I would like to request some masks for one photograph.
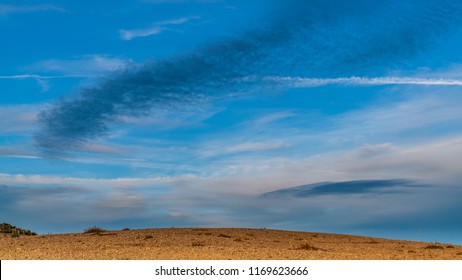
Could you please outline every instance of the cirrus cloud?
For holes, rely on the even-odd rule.
[[[136,38],[142,37],[146,37],[159,34],[168,28],[168,26],[175,25],[180,25],[185,23],[193,19],[197,19],[199,17],[183,17],[185,18],[180,18],[162,21],[154,23],[151,27],[143,29],[137,29],[129,30],[123,29],[119,30],[120,38],[127,41],[132,40]]]
[[[44,12],[48,11],[53,12],[66,12],[66,9],[63,8],[58,6],[48,4],[36,5],[12,5],[0,4],[0,16],[18,13]]]
[[[93,87],[81,89],[80,95],[59,101],[39,115],[41,129],[35,138],[36,146],[50,156],[60,157],[91,140],[105,135],[112,124],[116,123],[122,115],[137,117],[146,115],[159,108],[174,111],[184,104],[191,105],[260,90],[274,91],[285,87],[274,87],[274,82],[245,79],[257,75],[263,77],[285,77],[304,76],[310,77],[331,75],[330,79],[342,79],[341,77],[356,77],[384,72],[404,58],[408,58],[427,48],[431,42],[460,22],[458,15],[462,12],[462,4],[452,1],[426,1],[410,14],[407,8],[412,1],[380,1],[372,3],[362,0],[348,3],[349,10],[355,10],[354,15],[347,12],[342,1],[309,2],[294,0],[286,3],[287,9],[280,9],[271,21],[259,28],[252,29],[236,37],[218,42],[214,41],[195,51],[160,61],[150,61],[129,67],[102,80]],[[376,80],[354,78],[355,82],[364,84],[409,83],[413,81],[403,79],[391,81],[387,78]],[[341,80],[329,80],[337,84]],[[397,16],[402,20],[394,21]],[[423,82],[414,80],[414,84]]]

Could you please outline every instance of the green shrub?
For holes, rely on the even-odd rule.
[[[21,235],[34,236],[38,234],[32,231],[20,228],[7,223],[3,223],[1,224],[0,225],[0,233],[5,233],[13,235],[11,236],[13,237],[19,237],[19,235]]]
[[[436,244],[432,244],[427,246],[426,245],[425,249],[444,249],[444,247],[440,245]]]
[[[93,226],[88,228],[83,232],[86,234],[100,234],[105,231],[107,231],[101,228],[96,226]]]
[[[12,233],[12,229],[15,227],[10,224],[4,223],[3,223],[1,224],[0,225],[0,232],[3,233]]]

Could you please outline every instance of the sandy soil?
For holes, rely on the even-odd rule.
[[[351,259],[366,260],[437,259],[442,260],[453,259],[462,260],[462,246],[446,244],[391,240],[347,235],[285,231],[261,229],[224,229],[191,228],[187,229],[151,229],[112,231],[107,231],[97,234],[55,234],[35,236],[21,236],[13,239],[10,235],[0,235],[0,259],[98,259],[102,260],[111,259],[141,259],[160,260],[193,259],[201,260],[206,259],[250,259],[254,260],[265,259],[289,259],[342,260]]]

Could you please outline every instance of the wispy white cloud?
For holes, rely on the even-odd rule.
[[[136,38],[142,37],[146,37],[158,34],[167,29],[168,26],[173,25],[180,25],[185,23],[193,19],[197,19],[199,17],[184,17],[180,18],[162,21],[157,22],[153,24],[150,28],[140,29],[129,30],[123,29],[119,30],[120,38],[123,40],[132,40]]]
[[[85,75],[47,75],[27,74],[21,74],[19,75],[4,75],[0,76],[0,79],[13,80],[31,79],[40,80],[58,79],[73,78],[84,78],[91,77],[93,76]]]
[[[20,184],[43,185],[78,186],[93,187],[91,186],[110,187],[154,187],[162,184],[187,182],[194,179],[195,175],[185,175],[174,177],[167,177],[169,176],[161,177],[137,178],[114,178],[110,179],[90,178],[64,177],[57,176],[35,175],[13,174],[8,174],[0,173],[0,184],[15,185]]]
[[[386,137],[389,139],[399,138],[401,133],[408,133],[404,139],[412,139],[410,135],[420,131],[420,136],[425,135],[429,138],[440,136],[446,131],[458,131],[456,124],[462,120],[462,112],[460,104],[461,98],[458,94],[457,89],[453,92],[445,90],[439,91],[431,90],[432,94],[421,90],[420,94],[404,101],[396,102],[387,105],[381,104],[372,105],[368,108],[352,111],[333,118],[333,124],[337,129],[328,134],[324,135],[327,139],[346,138],[353,139],[367,139],[371,141]],[[446,98],[439,98],[438,94],[444,94]]]
[[[0,146],[0,157],[7,156],[5,157],[22,158],[32,158],[36,159],[39,158],[38,154],[37,152],[21,149],[8,147],[4,147]]]
[[[44,106],[42,105],[5,105],[0,107],[0,134],[7,134],[11,135],[18,134],[31,134],[34,129],[36,128],[37,116],[40,110],[43,110]]]
[[[40,79],[75,77],[92,77],[100,75],[105,72],[122,69],[128,65],[134,63],[130,60],[106,55],[94,54],[90,55],[84,55],[69,59],[51,59],[40,61],[24,68],[25,70],[43,73],[54,73],[58,74],[49,76],[45,75],[19,75],[16,77],[21,78],[21,76]]]
[[[49,91],[50,85],[49,81],[55,79],[66,79],[85,78],[89,78],[94,76],[86,75],[48,75],[26,74],[22,74],[20,75],[4,75],[0,76],[0,80],[20,80],[31,79],[35,80],[41,89],[42,93],[43,92]]]
[[[460,174],[462,141],[459,124],[462,120],[461,99],[457,88],[431,88],[415,90],[412,86],[401,93],[407,96],[404,100],[376,104],[328,117],[323,117],[321,125],[309,125],[319,121],[308,112],[296,111],[290,120],[285,120],[285,127],[280,127],[272,121],[288,115],[283,113],[270,114],[263,117],[256,117],[254,122],[248,121],[225,132],[210,136],[198,150],[205,157],[212,155],[224,156],[200,167],[208,174],[208,179],[199,183],[209,191],[227,191],[231,189],[237,193],[253,193],[283,186],[293,186],[324,181],[340,181],[372,179],[406,178],[441,185],[452,185],[462,179]],[[257,153],[241,154],[236,158],[226,150],[244,150],[272,144],[281,143],[287,148],[276,150],[261,150]],[[238,138],[250,140],[240,142],[249,144],[236,144]],[[296,129],[287,128],[295,122]],[[219,190],[215,189],[217,185],[222,186]]]
[[[243,157],[232,160],[216,161],[213,166],[207,167],[208,173],[194,181],[189,183],[189,188],[205,193],[220,195],[234,194],[245,195],[256,195],[266,192],[286,187],[329,181],[369,180],[398,178],[411,179],[417,182],[445,187],[457,186],[462,178],[459,167],[462,166],[460,155],[462,151],[462,139],[461,135],[434,140],[430,142],[423,142],[412,144],[390,143],[381,143],[348,149],[340,151],[310,155],[265,158]]]
[[[296,116],[296,114],[292,112],[288,111],[281,111],[283,112],[270,113],[272,114],[265,115],[253,121],[254,124],[257,125],[264,125],[279,121],[292,117]]]
[[[236,145],[232,146],[229,147],[225,149],[225,152],[229,153],[250,152],[254,152],[272,150],[282,148],[288,146],[281,141],[277,141],[279,142],[250,142],[240,143]]]
[[[80,151],[89,153],[104,154],[120,155],[125,153],[122,149],[114,145],[105,144],[93,143],[86,143],[78,150]]]
[[[111,57],[104,55],[86,55],[77,58],[64,60],[54,59],[44,60],[22,68],[23,72],[35,72],[41,74],[27,74],[5,75],[0,75],[0,80],[19,80],[32,79],[36,81],[43,92],[49,91],[50,85],[50,81],[57,79],[73,79],[92,78],[100,76],[106,72],[115,71],[123,68],[129,64],[134,63],[130,60]]]
[[[66,10],[65,9],[58,6],[48,4],[38,5],[10,5],[0,4],[0,16],[5,15],[17,13],[21,13],[40,12],[48,11],[57,12],[66,12]]]
[[[406,178],[429,182],[433,184],[448,185],[458,184],[462,178],[459,167],[462,165],[462,160],[459,155],[462,153],[462,139],[460,135],[459,136],[449,137],[422,143],[408,144],[403,145],[386,143],[366,146],[351,150],[323,156],[316,158],[316,165],[318,170],[325,170],[324,175],[326,179],[334,173],[332,172],[327,173],[328,170],[335,171],[339,179],[347,177],[351,179],[378,178]]]
[[[435,79],[427,78],[405,77],[377,77],[373,78],[363,77],[352,77],[330,78],[315,78],[295,77],[273,76],[259,78],[257,77],[251,77],[246,79],[279,83],[285,86],[296,88],[314,87],[318,87],[330,85],[344,85],[348,86],[350,85],[354,86],[361,85],[369,86],[392,85],[416,85],[439,86],[462,86],[462,79]]]
[[[251,153],[266,152],[270,151],[285,148],[289,145],[281,141],[263,141],[259,142],[255,141],[248,141],[240,143],[228,143],[225,141],[219,141],[217,142],[207,142],[204,147],[200,149],[199,155],[202,157],[211,157],[227,155],[243,153]]]

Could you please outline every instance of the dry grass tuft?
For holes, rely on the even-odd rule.
[[[320,251],[325,251],[325,250],[311,245],[307,243],[304,244],[297,248],[299,250],[303,250]]]
[[[425,249],[444,249],[444,247],[440,245],[436,244],[432,244],[427,246],[426,245]]]
[[[205,243],[204,242],[196,241],[194,242],[192,242],[191,245],[193,247],[201,247],[205,246]]]

